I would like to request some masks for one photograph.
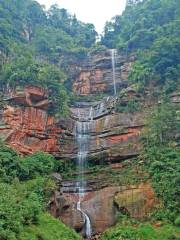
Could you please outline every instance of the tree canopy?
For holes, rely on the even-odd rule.
[[[165,86],[170,91],[175,90],[179,82],[180,68],[179,45],[180,47],[180,30],[179,26],[180,20],[180,6],[178,0],[146,0],[142,1],[132,2],[128,4],[124,12],[121,16],[116,16],[109,22],[107,22],[104,31],[104,35],[102,38],[102,44],[103,44],[110,48],[116,48],[125,54],[136,54],[137,58],[129,78],[133,82],[138,82],[145,86],[149,85],[149,81]]]

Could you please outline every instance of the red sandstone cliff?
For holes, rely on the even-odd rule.
[[[31,154],[36,151],[43,151],[51,153],[59,159],[75,161],[77,154],[77,144],[74,140],[74,129],[76,116],[79,111],[88,111],[88,107],[80,107],[74,106],[71,108],[72,114],[68,119],[61,119],[57,124],[53,117],[48,115],[48,94],[44,89],[36,87],[28,86],[23,91],[10,93],[7,97],[7,103],[2,112],[0,120],[1,124],[0,131],[0,136],[12,147],[22,154]],[[114,109],[114,105],[117,99],[113,97],[109,97],[98,103],[93,103],[95,112],[89,147],[89,155],[88,160],[98,165],[103,162],[111,169],[118,170],[126,168],[123,164],[123,161],[137,156],[141,147],[139,139],[144,125],[143,116],[143,108],[141,112],[127,113],[128,112],[117,113]],[[122,185],[111,181],[111,177],[102,174],[95,179],[89,179],[87,183],[88,193],[82,202],[82,206],[87,212],[91,219],[93,227],[95,233],[104,231],[108,227],[114,224],[116,220],[116,215],[120,208],[124,208],[130,213],[132,217],[141,218],[147,216],[153,208],[155,203],[155,199],[153,191],[149,183],[144,183],[133,185]],[[94,56],[91,61],[92,67],[83,67],[73,83],[73,90],[75,94],[86,95],[99,92],[110,92],[113,84],[112,77],[110,55],[106,53],[105,55]],[[62,195],[58,191],[52,199],[50,208],[53,215],[60,218],[68,225],[81,231],[84,224],[81,214],[75,209],[76,197],[73,193],[75,181],[64,182],[64,188],[61,189]],[[134,59],[127,60],[119,56],[117,66],[117,85],[121,87],[125,86],[128,72]],[[128,96],[133,95],[129,91]]]
[[[47,94],[44,89],[36,87],[29,86],[24,89],[21,93],[11,93],[9,97],[8,102],[4,108],[1,115],[1,123],[0,134],[6,142],[12,147],[19,152],[23,154],[31,154],[36,151],[54,152],[58,151],[57,142],[57,134],[63,130],[55,128],[54,118],[48,115],[47,111],[48,103]]]
[[[106,92],[111,92],[113,87],[113,80],[112,75],[113,77],[112,68],[112,62],[111,55],[110,51],[103,51],[105,52],[100,52],[94,55],[91,55],[88,62],[83,66],[82,67],[78,75],[73,82],[73,91],[75,94],[85,96],[91,94]],[[127,84],[127,77],[133,62],[134,62],[134,57],[131,57],[127,59],[123,56],[119,54],[117,54],[116,59],[116,86],[121,87]]]

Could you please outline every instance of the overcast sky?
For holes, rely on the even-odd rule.
[[[69,10],[69,12],[76,15],[78,19],[84,22],[87,22],[92,23],[96,26],[96,30],[100,33],[102,32],[106,21],[109,21],[113,16],[121,14],[125,7],[125,4],[126,0],[37,0],[40,4],[45,5],[48,9],[50,5],[57,3],[61,8],[65,8]]]

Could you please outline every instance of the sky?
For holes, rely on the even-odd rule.
[[[68,9],[71,14],[76,14],[77,18],[82,21],[86,23],[93,23],[95,26],[99,34],[103,32],[103,29],[106,21],[110,21],[109,20],[116,15],[120,15],[124,9],[125,7],[126,0],[37,0],[40,4],[45,5],[47,9],[48,8],[53,4],[57,4],[62,8]]]

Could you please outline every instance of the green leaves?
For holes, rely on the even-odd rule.
[[[147,127],[147,131],[146,136],[148,142],[154,144],[162,144],[171,140],[173,141],[173,139],[175,135],[175,133],[178,128],[178,121],[176,113],[176,107],[172,104],[166,101],[165,101],[155,107],[153,111],[149,114],[146,120]]]
[[[23,180],[32,179],[38,176],[42,176],[49,175],[54,170],[55,166],[55,160],[53,156],[52,155],[41,152],[37,152],[30,156],[27,156],[23,158],[19,157],[16,152],[5,146],[1,143],[0,148],[0,177],[3,181],[7,182],[11,182],[16,178],[20,178],[18,179]]]
[[[57,219],[53,218],[50,214],[45,213],[41,213],[38,217],[38,224],[35,225],[25,226],[18,239],[19,240],[41,240],[39,239],[48,240],[79,240],[82,238],[73,230],[68,228],[68,227],[61,223],[59,219]]]
[[[23,190],[17,186],[13,185],[9,185],[4,183],[0,183],[0,193],[1,191],[0,200],[0,238],[7,240],[14,239],[18,239],[18,235],[19,233],[22,229],[22,225],[25,224],[29,224],[36,221],[37,217],[38,213],[39,214],[42,207],[37,194],[36,193],[32,193],[28,194],[25,189]]]
[[[179,202],[178,197],[179,193],[179,189],[178,187],[180,179],[179,180],[180,164],[179,166],[180,150],[164,146],[159,147],[155,146],[149,146],[144,150],[145,165],[152,179],[153,186],[156,192],[157,196],[163,200],[165,207],[164,212],[167,213],[163,215],[170,220],[174,221],[179,211]],[[158,211],[154,214],[158,219],[164,216],[162,215],[158,215]]]
[[[115,227],[109,228],[111,229],[106,230],[101,239],[104,240],[161,240],[178,239],[178,237],[176,237],[179,233],[178,229],[173,226],[169,224],[165,224],[160,227],[156,228],[154,227],[149,223],[144,224],[136,222],[137,223],[133,223],[133,221],[127,220],[122,218]]]
[[[65,80],[66,78],[65,74],[59,68],[54,65],[51,65],[47,63],[34,60],[32,56],[23,55],[21,56],[16,58],[12,61],[4,66],[1,72],[1,81],[4,85],[8,83],[12,86],[16,87],[17,85],[23,86],[28,84],[31,85],[35,85],[40,86],[47,87],[52,83],[59,83]]]
[[[4,88],[9,87],[16,88],[16,87],[29,85],[38,86],[48,89],[48,96],[50,104],[48,109],[50,114],[56,114],[59,116],[64,116],[68,114],[69,110],[68,106],[69,98],[63,84],[66,79],[66,74],[55,65],[53,65],[45,62],[35,61],[31,55],[23,55],[20,57],[18,57],[9,63],[6,64],[2,69],[0,79],[0,83],[1,87],[4,86]]]
[[[0,239],[7,240],[21,240],[33,239],[38,240],[41,235],[43,239],[50,239],[54,240],[55,238],[60,240],[79,239],[81,238],[74,232],[63,225],[60,221],[55,219],[48,214],[45,214],[44,212],[50,199],[56,188],[55,183],[49,176],[55,167],[55,160],[52,155],[39,152],[33,154],[33,155],[20,158],[17,153],[2,143],[0,143]]]
[[[136,83],[134,82],[140,83],[142,87],[148,87],[154,85],[164,87],[164,91],[169,93],[177,89],[179,83],[180,67],[180,59],[179,55],[180,47],[179,14],[180,10],[180,6],[177,0],[160,0],[162,1],[151,0],[147,1],[145,0],[141,3],[132,5],[127,7],[121,16],[114,17],[111,22],[108,22],[105,27],[105,33],[102,39],[102,43],[111,48],[117,48],[126,54],[135,53],[137,54],[137,59],[129,75],[130,82]]]
[[[179,190],[179,184],[180,180],[179,176],[180,170],[180,166],[179,161],[180,157],[180,153],[179,149],[175,147],[176,145],[176,140],[174,137],[179,128],[178,117],[175,105],[166,101],[159,103],[150,114],[147,119],[146,124],[146,130],[144,134],[145,139],[144,144],[144,149],[141,154],[141,159],[144,159],[145,169],[149,172],[152,182],[154,188],[158,198],[163,199],[164,209],[160,209],[156,211],[154,217],[159,220],[167,219],[173,222],[176,218],[179,213],[180,206],[178,197],[180,193]]]
[[[21,167],[20,171],[19,176],[21,180],[34,178],[35,177],[39,175],[46,175],[50,174],[53,170],[54,168],[55,160],[53,156],[42,152],[37,152],[33,154],[33,155],[25,157],[24,159],[21,159]]]

